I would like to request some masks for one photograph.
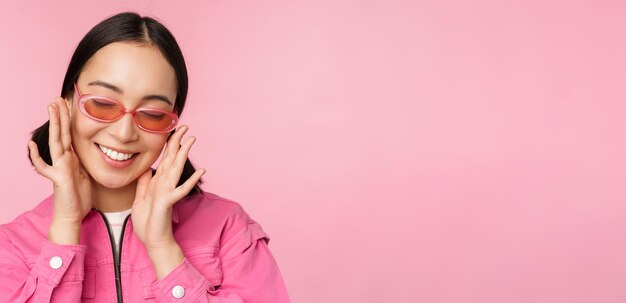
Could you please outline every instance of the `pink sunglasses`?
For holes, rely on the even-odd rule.
[[[86,94],[82,95],[76,83],[74,83],[75,92],[78,94],[78,105],[81,112],[88,117],[96,121],[108,123],[113,122],[121,118],[125,113],[132,113],[134,123],[141,129],[149,132],[158,133],[167,133],[175,128],[179,118],[176,113],[154,108],[140,108],[132,110],[126,109],[119,101],[104,97]]]

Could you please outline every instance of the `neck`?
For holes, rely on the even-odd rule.
[[[136,181],[135,181],[122,188],[107,188],[96,182],[92,182],[93,206],[94,207],[103,212],[120,212],[131,208],[134,200],[136,189]]]

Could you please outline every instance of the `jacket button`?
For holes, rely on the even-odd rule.
[[[54,269],[59,269],[62,265],[63,263],[61,258],[57,256],[55,256],[50,259],[50,267]]]
[[[173,297],[179,299],[183,297],[185,293],[185,291],[183,287],[179,285],[177,285],[173,287],[172,292]]]

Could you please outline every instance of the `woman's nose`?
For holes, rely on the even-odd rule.
[[[138,128],[136,126],[133,119],[133,115],[130,113],[125,113],[121,118],[111,123],[108,128],[107,132],[111,135],[119,140],[119,142],[130,142],[138,140],[139,136]]]

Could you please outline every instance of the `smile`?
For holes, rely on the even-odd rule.
[[[97,145],[104,154],[109,158],[116,161],[125,161],[129,159],[138,154],[139,153],[126,153],[119,151],[97,144]]]

